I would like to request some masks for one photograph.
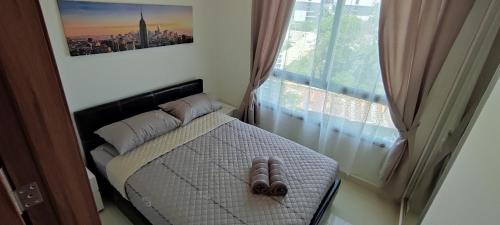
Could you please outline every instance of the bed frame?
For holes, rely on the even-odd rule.
[[[78,132],[87,162],[87,168],[94,173],[97,179],[101,194],[115,202],[119,209],[136,225],[152,225],[128,200],[124,199],[121,195],[109,182],[105,177],[98,172],[95,164],[89,151],[106,142],[93,132],[103,126],[119,121],[137,114],[152,110],[159,109],[157,105],[166,102],[175,100],[195,94],[203,93],[203,81],[199,79],[194,80],[166,87],[130,97],[96,106],[90,108],[75,112],[74,117]],[[338,176],[334,183],[323,198],[320,205],[311,221],[310,225],[318,225],[324,213],[334,198],[339,188],[341,181]]]

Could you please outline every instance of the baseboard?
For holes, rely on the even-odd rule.
[[[337,173],[341,178],[345,178],[354,183],[364,187],[376,193],[379,193],[381,188],[380,185],[374,184],[374,183],[362,178],[358,177],[359,176],[348,175],[348,174],[344,172],[339,170]]]

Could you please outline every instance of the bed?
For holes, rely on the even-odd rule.
[[[148,92],[138,95],[75,112],[74,116],[80,138],[87,161],[87,166],[97,177],[101,192],[111,198],[134,224],[304,224],[318,224],[328,205],[332,202],[341,182],[337,174],[338,167],[335,161],[296,143],[230,117],[220,112],[214,112],[198,118],[186,125],[144,144],[126,155],[119,155],[107,150],[104,140],[93,133],[101,127],[143,112],[158,109],[156,105],[203,92],[203,81],[198,79]],[[284,197],[274,197],[252,194],[249,185],[249,166],[253,157],[270,155],[282,158],[286,174],[285,179],[289,186],[289,193]]]

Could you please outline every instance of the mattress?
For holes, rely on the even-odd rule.
[[[253,126],[234,120],[227,120],[201,134],[165,151],[157,157],[143,165],[127,177],[124,186],[126,198],[154,225],[170,224],[274,224],[309,224],[319,206],[322,199],[334,182],[338,168],[337,162],[296,143]],[[252,159],[257,156],[276,156],[282,158],[285,174],[285,180],[289,186],[289,193],[284,197],[273,197],[252,194],[249,187],[249,171]],[[172,142],[157,140],[153,147],[159,148]],[[108,176],[111,168],[108,166]]]
[[[107,177],[106,172],[106,165],[115,157],[119,155],[117,151],[114,147],[109,144],[104,144],[99,146],[90,152],[91,155],[98,171],[102,176]]]

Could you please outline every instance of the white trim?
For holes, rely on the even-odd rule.
[[[398,225],[404,225],[404,219],[406,214],[408,210],[408,200],[405,198],[404,197],[401,201],[400,205],[400,209],[399,216]]]

